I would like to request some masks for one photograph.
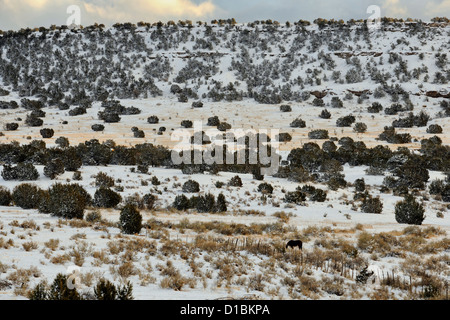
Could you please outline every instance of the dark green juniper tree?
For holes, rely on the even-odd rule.
[[[408,224],[421,225],[425,218],[423,205],[416,201],[413,195],[407,194],[402,201],[397,202],[395,208],[395,218],[398,223],[404,223]]]
[[[126,234],[138,234],[142,227],[142,217],[140,213],[133,204],[126,204],[120,213],[119,226],[122,232]]]

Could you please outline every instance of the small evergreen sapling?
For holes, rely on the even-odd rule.
[[[122,232],[126,234],[138,234],[142,227],[142,217],[140,213],[133,204],[126,204],[120,213],[119,226]]]
[[[425,210],[421,203],[417,202],[413,195],[407,194],[403,200],[396,203],[395,210],[395,218],[398,223],[404,223],[408,224],[421,225],[426,216],[424,214]]]

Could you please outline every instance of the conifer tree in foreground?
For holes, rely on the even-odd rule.
[[[421,225],[425,218],[424,214],[425,210],[422,205],[418,202],[416,200],[411,194],[407,194],[403,200],[396,203],[395,210],[395,218],[398,223],[403,223],[410,224]]]
[[[126,204],[120,213],[119,226],[122,232],[126,234],[135,234],[139,233],[142,227],[142,217],[140,213],[133,204]]]

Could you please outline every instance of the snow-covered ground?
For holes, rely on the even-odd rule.
[[[195,237],[199,235],[230,239],[242,243],[248,237],[274,246],[294,235],[300,235],[310,228],[329,230],[312,236],[304,242],[303,255],[317,251],[317,241],[347,241],[357,247],[358,236],[363,232],[374,234],[386,233],[399,236],[407,225],[399,225],[395,220],[393,207],[400,198],[388,194],[379,194],[384,204],[383,213],[373,214],[354,211],[346,201],[352,198],[352,188],[328,192],[327,201],[322,203],[306,201],[305,205],[285,206],[282,190],[293,191],[300,184],[269,176],[265,181],[274,187],[274,195],[263,204],[257,191],[258,182],[249,175],[241,174],[243,187],[226,186],[233,173],[181,175],[178,169],[151,168],[147,174],[132,172],[128,166],[109,166],[105,167],[81,167],[82,180],[77,182],[93,195],[95,191],[92,176],[101,171],[116,179],[116,185],[123,186],[122,198],[136,193],[141,194],[160,191],[155,211],[141,210],[144,222],[150,221],[154,227],[157,220],[166,226],[161,229],[143,229],[139,236],[124,236],[114,224],[119,218],[119,209],[100,209],[102,217],[109,224],[73,222],[63,220],[32,210],[26,210],[15,207],[1,207],[0,233],[1,267],[0,280],[10,285],[1,289],[3,299],[18,299],[43,279],[51,283],[57,273],[69,274],[70,269],[79,266],[80,292],[92,292],[92,285],[102,276],[118,284],[129,280],[133,285],[133,296],[137,299],[212,299],[228,297],[241,298],[251,297],[274,299],[309,298],[323,299],[352,298],[352,294],[345,289],[343,295],[328,294],[324,288],[312,293],[298,291],[298,296],[288,290],[283,281],[295,270],[296,263],[289,265],[289,252],[282,253],[277,263],[273,257],[243,249],[235,251],[218,250],[213,252],[195,247]],[[228,201],[228,212],[224,214],[201,214],[193,212],[182,213],[168,209],[175,196],[182,193],[181,184],[189,179],[199,181],[201,193],[211,192],[216,195],[222,191]],[[201,232],[187,225],[197,223],[219,222],[229,225],[236,224],[282,224],[289,232],[279,235],[225,235],[211,231]],[[431,200],[426,203],[426,218],[420,230],[434,226],[443,233],[431,236],[427,241],[434,241],[445,237],[450,231],[449,213],[437,218],[439,202]],[[402,270],[402,264],[409,255],[378,258],[361,251],[359,256],[367,259],[367,264],[378,271],[380,276]],[[373,195],[378,195],[377,187],[382,183],[382,176],[366,176],[363,167],[344,167],[347,181],[352,182],[357,178],[364,177]],[[161,283],[167,276],[167,262],[185,279],[181,290],[165,289]],[[52,181],[42,176],[42,167],[36,166],[42,177],[34,183],[45,189],[52,183],[70,180],[72,173],[65,173]],[[337,276],[335,272],[305,267],[308,276],[320,282],[325,277]],[[357,287],[358,298],[367,298],[382,286],[375,284]],[[343,288],[356,284],[355,278],[360,270],[356,267],[348,275],[337,282]],[[236,264],[229,283],[223,279],[225,261]],[[266,264],[273,264],[277,271],[270,279],[265,276],[268,268]],[[21,182],[0,180],[2,185],[12,189]],[[155,175],[162,183],[152,187],[150,180]],[[277,212],[292,214],[284,223]],[[444,268],[440,274],[441,279],[449,278],[448,269]],[[252,284],[259,274],[262,279],[260,288]],[[406,292],[400,291],[395,293],[397,298],[407,298]],[[185,228],[167,228],[169,223],[173,225],[186,224]],[[134,248],[124,244],[138,241],[142,244]],[[224,182],[225,186],[219,188],[215,187],[216,180]],[[51,239],[58,241],[55,247],[48,243]],[[147,247],[143,242],[151,243],[157,248]],[[143,187],[140,181],[149,181],[148,186]],[[445,257],[443,250],[435,256]],[[441,177],[439,173],[432,173],[432,177]],[[130,261],[132,266],[126,265],[125,261]],[[19,283],[26,282],[24,289]],[[126,247],[120,249],[120,242]],[[95,209],[88,209],[85,214]]]

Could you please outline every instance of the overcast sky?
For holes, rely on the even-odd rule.
[[[67,12],[68,6],[75,5],[80,9],[80,24],[84,26],[92,25],[96,22],[109,26],[117,22],[131,22],[135,23],[139,21],[151,22],[189,19],[195,21],[209,21],[213,19],[221,19],[234,18],[239,22],[251,22],[256,20],[267,19],[277,20],[281,23],[288,21],[294,22],[300,19],[312,21],[319,17],[330,19],[366,19],[372,14],[366,12],[369,5],[378,5],[381,10],[381,16],[405,18],[411,17],[427,21],[434,17],[450,17],[450,0],[0,0],[0,30],[15,30],[25,27],[48,27],[53,24],[58,25],[66,25],[69,18],[73,17],[74,11]]]

